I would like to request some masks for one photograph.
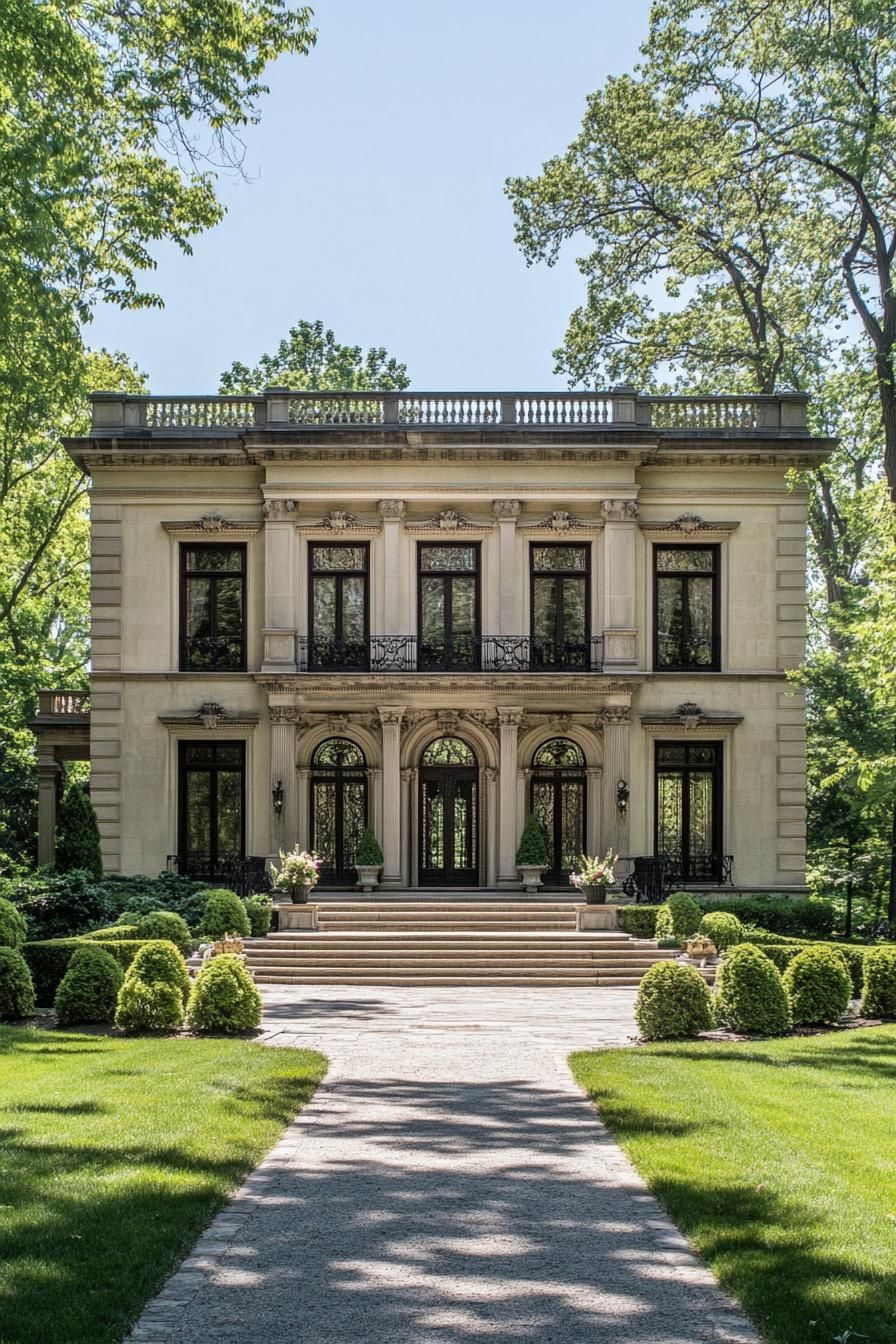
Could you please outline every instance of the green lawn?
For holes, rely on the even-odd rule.
[[[323,1076],[327,1061],[314,1053],[262,1046],[246,1040],[133,1038],[0,1028],[0,1344],[118,1344],[127,1328],[245,1174],[272,1145]]]
[[[875,1344],[896,1342],[896,1026],[750,1044],[694,1042],[575,1054],[570,1058],[574,1074],[595,1100],[603,1119],[677,1223],[772,1344],[825,1344],[851,1330]]]

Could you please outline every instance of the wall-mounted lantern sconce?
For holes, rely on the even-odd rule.
[[[617,811],[622,818],[626,815],[629,801],[629,787],[627,783],[624,779],[620,779],[617,784],[616,800]]]
[[[279,817],[282,812],[284,801],[284,793],[282,781],[278,780],[276,787],[272,791],[272,803],[275,814]]]

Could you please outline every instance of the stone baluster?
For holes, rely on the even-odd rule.
[[[401,723],[405,710],[403,706],[378,706],[378,713],[382,729],[383,767],[383,820],[382,847],[384,859],[382,881],[382,887],[400,887],[402,878],[401,854],[402,850],[400,744]]]

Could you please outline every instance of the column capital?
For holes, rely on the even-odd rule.
[[[498,521],[515,521],[519,516],[521,509],[521,504],[519,500],[513,499],[495,499],[492,503],[493,512]]]
[[[273,498],[264,500],[262,508],[263,514],[266,522],[293,522],[298,511],[297,502],[293,499]]]
[[[269,706],[269,720],[272,725],[293,725],[297,722],[298,712],[295,707],[287,706]]]
[[[377,712],[382,726],[400,726],[405,712],[405,706],[377,706]]]
[[[601,719],[604,725],[614,726],[615,725],[629,725],[631,720],[631,713],[630,706],[626,705],[612,705],[605,706],[601,712]]]
[[[498,707],[496,711],[498,722],[501,727],[511,727],[518,728],[522,720],[524,712],[523,707]]]
[[[636,520],[639,512],[637,500],[631,498],[627,499],[604,499],[601,504],[601,511],[605,520],[609,522],[632,522]]]
[[[406,511],[406,501],[399,499],[383,499],[378,502],[377,509],[384,521],[388,521],[392,520],[397,521],[403,517]]]

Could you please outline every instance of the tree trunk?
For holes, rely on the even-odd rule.
[[[894,370],[892,352],[888,349],[878,351],[875,357],[875,368],[881,407],[882,421],[884,433],[884,465],[891,501],[896,502],[896,386],[894,386]]]

